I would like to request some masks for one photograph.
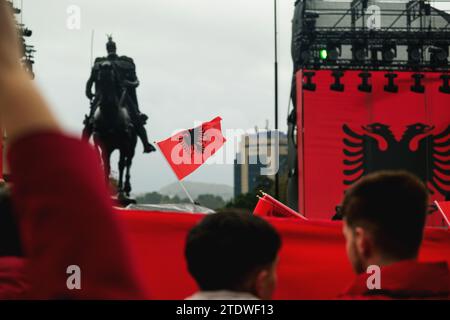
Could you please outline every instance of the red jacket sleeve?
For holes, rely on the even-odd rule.
[[[127,253],[125,242],[119,225],[114,214],[109,194],[96,152],[87,143],[55,133],[42,133],[20,139],[11,146],[8,157],[11,169],[13,182],[13,204],[18,216],[23,244],[28,261],[26,268],[27,278],[30,282],[29,298],[45,299],[60,298],[77,299],[142,299],[143,294],[134,275],[130,258]],[[73,264],[81,269],[81,290],[69,290],[67,286],[68,275],[67,270]]]

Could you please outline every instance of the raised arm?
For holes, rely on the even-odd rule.
[[[12,194],[14,209],[17,215],[26,259],[25,278],[30,282],[26,298],[49,299],[55,298],[84,299],[139,299],[144,297],[134,273],[120,226],[115,217],[105,180],[96,153],[88,144],[66,136],[60,132],[59,126],[46,104],[18,63],[20,56],[13,22],[5,1],[0,0],[0,113],[11,142],[8,156],[13,180]],[[70,290],[67,285],[71,266],[80,267],[81,290]]]

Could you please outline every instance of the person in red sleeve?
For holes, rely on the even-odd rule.
[[[33,299],[140,299],[145,298],[134,272],[120,226],[115,218],[107,186],[95,151],[87,144],[63,134],[58,123],[35,87],[20,65],[20,47],[11,13],[6,1],[0,0],[0,117],[2,125],[8,134],[10,145],[8,157],[13,184],[12,189],[12,203],[20,231],[21,242],[26,261],[21,272],[27,281],[27,289],[20,298]],[[71,275],[76,277],[76,286],[72,286]],[[8,292],[2,291],[0,298],[8,297]]]
[[[12,211],[10,194],[6,184],[0,180],[0,297],[7,299],[16,299],[21,297],[27,290],[27,282],[24,277],[23,269],[25,264],[18,228]]]
[[[450,292],[450,277],[449,268],[446,262],[422,263],[418,261],[418,255],[422,240],[428,207],[428,191],[424,184],[416,177],[406,172],[380,172],[365,177],[347,192],[342,206],[343,222],[343,230],[346,240],[346,248],[349,259],[355,271],[358,275],[353,284],[342,294],[341,298],[346,299],[448,299]]]

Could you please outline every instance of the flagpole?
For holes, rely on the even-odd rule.
[[[447,224],[447,227],[450,228],[450,222],[443,209],[440,205],[438,201],[435,201],[435,204],[440,212],[442,214],[443,218]]]
[[[159,147],[158,143],[156,142],[154,142],[154,143],[159,151],[162,155],[165,161],[169,167],[171,172],[172,172],[179,183],[181,187],[187,196],[190,201],[193,205],[197,205],[196,204],[194,200],[186,188],[181,180],[179,179],[178,178],[167,160]]]
[[[177,179],[180,184],[180,185],[186,194],[193,205],[197,205],[196,204],[192,197],[189,193],[186,188],[182,182],[182,181],[177,178]]]
[[[278,96],[279,92],[278,79],[278,19],[277,0],[274,0],[274,38],[275,60],[274,66],[275,82],[275,131],[278,131],[279,127],[279,121],[278,116],[279,118],[278,104],[279,100]],[[275,175],[275,198],[279,200],[279,176],[278,171]],[[278,156],[280,155],[275,155]],[[278,161],[279,163],[279,158]]]

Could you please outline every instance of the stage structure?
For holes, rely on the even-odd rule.
[[[35,74],[34,76],[33,66],[35,62],[34,59],[34,54],[36,51],[33,45],[28,45],[26,39],[32,36],[32,30],[26,27],[23,23],[17,21],[21,21],[21,19],[17,19],[22,13],[22,9],[16,8],[10,0],[8,2],[16,16],[17,25],[17,29],[23,48],[22,46],[23,55],[21,59],[21,63],[23,67],[30,75],[34,80]],[[7,170],[5,167],[5,154],[7,135],[1,127],[1,122],[0,124],[0,179],[3,179],[5,174]]]
[[[407,170],[419,176],[428,186],[433,200],[442,200],[450,197],[450,69],[449,60],[450,32],[450,15],[434,7],[431,1],[344,1],[336,2],[316,0],[312,1],[297,1],[293,23],[292,55],[294,62],[294,73],[292,89],[293,110],[289,117],[290,161],[289,205],[309,218],[331,218],[335,215],[345,190],[364,175],[381,170]],[[436,210],[430,207],[429,225],[442,225],[442,220]]]

